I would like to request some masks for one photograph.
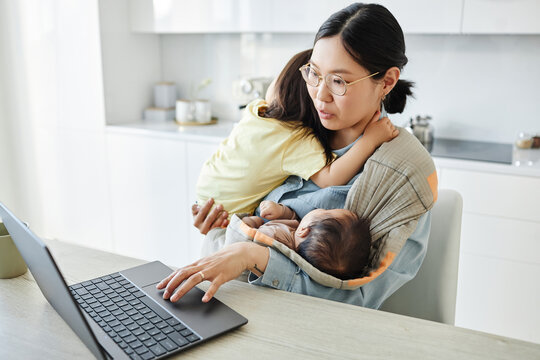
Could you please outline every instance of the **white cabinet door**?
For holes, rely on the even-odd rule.
[[[188,192],[187,196],[189,207],[196,202],[196,183],[203,164],[218,149],[219,142],[209,142],[187,141],[187,169],[186,173],[187,177],[187,186]],[[194,259],[198,259],[200,257],[200,253],[203,236],[194,226],[191,226],[191,217],[189,229],[190,241],[192,244],[190,256]]]
[[[186,196],[186,158],[185,143],[181,141],[126,134],[109,133],[107,137],[111,200],[112,204],[112,227],[113,239],[117,253],[149,260],[158,260],[174,266],[181,266],[190,262],[191,245],[189,241],[188,228],[190,216]]]
[[[538,343],[540,339],[540,313],[537,308],[540,298],[540,265],[527,263],[504,260],[470,254],[462,253],[460,257],[460,278],[459,282],[455,325],[462,327]]]
[[[537,309],[540,294],[540,219],[535,207],[540,195],[540,178],[517,176],[442,168],[439,187],[455,189],[463,196],[464,211],[462,219],[462,226],[455,325],[529,341],[540,342],[540,314]]]
[[[130,14],[132,31],[139,32],[172,33],[216,33],[225,32],[232,33],[255,32],[290,33],[315,33],[324,21],[333,13],[351,4],[350,0],[294,0],[251,0],[247,1],[237,0],[200,0],[196,1],[184,0],[168,1],[134,0],[130,2]],[[382,0],[378,2],[387,7],[399,21],[405,33],[459,33],[461,25],[462,0],[433,1],[429,0],[415,0],[411,1],[395,0]]]
[[[536,34],[540,33],[540,22],[538,19],[540,15],[540,1],[536,0],[465,0],[464,4],[462,32],[472,34]]]
[[[381,0],[376,2],[388,8],[398,21],[404,33],[429,34],[458,34],[461,30],[461,20],[463,5],[461,0],[436,1],[430,0],[415,0],[411,1],[395,0]]]
[[[540,313],[537,308],[540,297],[540,237],[540,223],[465,213],[463,217],[456,311],[455,325],[472,329],[520,339],[540,343]]]
[[[456,189],[463,197],[464,212],[481,214],[540,222],[540,213],[536,205],[540,203],[540,178],[502,174],[452,169],[443,169],[443,175],[439,187]]]

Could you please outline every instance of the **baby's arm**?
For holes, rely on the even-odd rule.
[[[252,228],[258,229],[263,223],[264,225],[264,221],[261,217],[257,216],[246,216],[242,218],[242,221]]]
[[[397,136],[399,132],[387,117],[378,120],[380,112],[378,110],[364,131],[364,135],[342,156],[323,168],[318,172],[309,178],[318,186],[322,188],[330,186],[343,185],[348,183],[360,170],[367,160],[380,145],[385,142],[391,140]]]
[[[261,217],[265,218],[269,220],[282,219],[288,219],[292,220],[297,219],[296,213],[293,210],[286,206],[269,200],[265,200],[260,203],[260,209]]]

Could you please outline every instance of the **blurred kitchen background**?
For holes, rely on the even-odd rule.
[[[257,94],[261,81],[249,84],[249,79],[270,79],[276,76],[292,55],[311,46],[318,27],[333,12],[351,3],[339,0],[153,0],[20,0],[0,0],[0,200],[29,224],[42,237],[79,243],[87,246],[181,266],[199,257],[200,237],[191,225],[190,205],[195,201],[194,189],[200,167],[240,118],[239,106]],[[378,2],[387,6],[399,21],[405,33],[409,62],[401,76],[416,83],[414,99],[410,99],[403,114],[391,115],[392,122],[402,126],[415,116],[428,116],[436,139],[450,139],[453,143],[434,156],[441,187],[458,189],[464,200],[456,325],[540,343],[540,281],[540,211],[540,149],[517,149],[514,143],[522,137],[540,135],[540,0],[387,0]],[[178,99],[190,97],[190,89],[208,78],[212,82],[197,95],[209,100],[217,125],[180,126],[173,121],[144,121],[143,111],[154,106],[154,85],[160,82],[174,82]],[[456,153],[472,148],[464,157]]]

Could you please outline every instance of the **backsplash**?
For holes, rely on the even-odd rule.
[[[540,91],[537,84],[540,79],[540,36],[422,35],[408,35],[406,40],[409,62],[401,76],[416,83],[415,98],[410,100],[403,114],[392,114],[392,120],[400,126],[417,114],[428,114],[432,116],[435,136],[462,139],[504,142],[513,142],[519,131],[540,132]],[[313,35],[283,34],[219,34],[215,35],[166,35],[161,38],[163,78],[180,83],[180,93],[187,91],[189,82],[209,76],[215,80],[206,95],[211,97],[218,115],[228,119],[234,109],[231,105],[231,82],[241,76],[276,76],[289,58],[298,51],[312,46]]]
[[[520,131],[540,134],[540,92],[538,85],[540,78],[540,35],[406,35],[408,62],[401,77],[416,82],[415,98],[410,100],[403,114],[395,114],[391,117],[395,124],[402,125],[415,115],[431,115],[436,137],[513,143]],[[200,95],[211,98],[213,113],[222,120],[237,121],[240,115],[232,96],[232,82],[244,76],[276,76],[291,56],[297,52],[312,46],[314,34],[226,34],[160,35],[131,33],[126,15],[127,0],[115,2],[100,2],[103,62],[107,123],[122,123],[140,121],[144,108],[151,104],[152,84],[158,81],[173,81],[177,83],[180,97],[188,95],[190,85],[208,77],[212,78],[212,84]]]

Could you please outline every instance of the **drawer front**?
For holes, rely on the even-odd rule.
[[[462,219],[462,228],[460,252],[496,258],[537,264],[540,265],[540,223],[504,218],[481,215],[469,213],[464,213]]]
[[[451,169],[444,169],[441,177],[440,188],[456,189],[462,195],[463,199],[464,212],[488,215],[540,222],[540,178],[468,171]]]
[[[522,263],[462,253],[460,258],[458,288],[455,325],[471,329],[533,342],[540,343],[540,313],[538,309],[538,302],[540,298],[540,265]]]

